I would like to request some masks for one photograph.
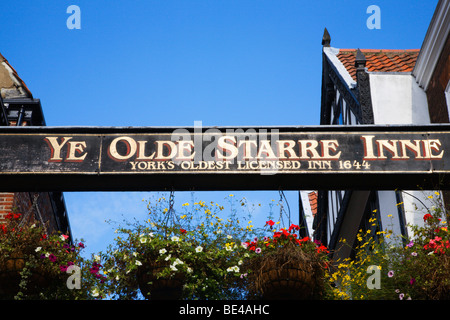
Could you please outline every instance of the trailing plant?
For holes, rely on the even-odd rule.
[[[270,277],[275,276],[281,278],[272,280],[282,283],[285,282],[287,286],[281,285],[270,297],[275,299],[282,296],[288,299],[302,298],[309,299],[320,299],[324,293],[325,286],[325,282],[324,278],[325,270],[328,266],[328,249],[321,243],[312,241],[309,237],[304,237],[300,239],[296,232],[300,229],[298,225],[292,224],[287,228],[276,229],[272,227],[276,224],[271,220],[266,222],[266,235],[260,238],[255,237],[252,241],[245,242],[245,246],[247,250],[245,266],[248,270],[248,276],[249,298],[260,298],[267,294],[269,288],[265,274],[269,274]],[[269,286],[274,287],[273,283]]]
[[[181,213],[176,213],[173,207],[173,200],[162,197],[148,203],[148,219],[144,221],[125,222],[115,230],[119,235],[105,253],[100,254],[109,279],[104,289],[115,299],[139,299],[141,296],[139,288],[139,275],[143,272],[149,273],[154,272],[152,267],[157,266],[156,279],[168,279],[173,278],[182,279],[183,285],[181,299],[238,299],[242,297],[242,286],[241,275],[242,255],[245,250],[240,240],[255,232],[250,223],[240,213],[238,218],[238,209],[248,208],[245,199],[238,201],[231,198],[234,206],[230,212],[225,212],[224,207],[213,202],[209,203],[202,201],[183,204]],[[146,298],[153,299],[151,290]]]
[[[90,294],[90,288],[98,281],[103,281],[101,277],[88,272],[89,262],[84,260],[80,253],[85,246],[83,240],[73,245],[68,235],[57,232],[47,232],[47,228],[42,223],[35,221],[27,221],[20,213],[11,213],[5,216],[6,222],[0,225],[0,296],[4,299],[88,299],[93,298]],[[69,276],[79,271],[79,286],[68,284]]]

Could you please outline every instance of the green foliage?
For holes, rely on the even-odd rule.
[[[82,241],[75,245],[69,242],[69,236],[57,232],[47,233],[45,227],[37,222],[23,221],[20,213],[11,213],[6,216],[6,223],[0,226],[0,298],[5,299],[88,299],[95,298],[89,293],[95,282],[102,281],[99,275],[88,271],[90,262],[82,258],[80,254],[85,245]],[[80,272],[80,288],[70,289],[66,282],[72,274],[66,272],[75,267],[79,267]]]
[[[184,282],[182,299],[239,299],[242,295],[242,285],[241,276],[242,254],[245,249],[241,244],[241,240],[256,232],[251,225],[251,220],[247,220],[239,210],[248,214],[251,209],[244,199],[237,201],[230,195],[229,200],[232,205],[230,212],[225,212],[224,207],[212,202],[208,203],[201,201],[191,204],[187,203],[182,206],[182,213],[175,213],[168,200],[164,198],[160,198],[148,203],[148,219],[144,221],[126,222],[115,230],[119,235],[105,253],[100,253],[108,278],[107,283],[100,289],[115,299],[137,299],[141,296],[138,284],[138,273],[143,271],[147,272],[153,266],[159,263],[163,267],[158,270],[156,277],[169,278],[181,274]]]

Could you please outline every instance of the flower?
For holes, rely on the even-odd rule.
[[[388,272],[388,277],[393,277],[394,275],[394,270],[393,272],[392,270]]]
[[[64,241],[68,239],[70,237],[68,235],[64,235],[64,234],[60,236],[60,239]]]
[[[428,219],[433,217],[432,216],[431,214],[425,214],[423,217],[424,222],[428,220]]]
[[[98,288],[94,288],[91,293],[91,294],[93,297],[97,297],[99,296],[99,292]]]
[[[166,253],[168,251],[164,248],[163,248],[159,250],[159,252],[161,255]]]
[[[261,247],[260,249],[259,247],[255,249],[255,253],[259,253],[257,254],[261,253]]]
[[[177,236],[172,236],[171,239],[172,241],[176,242],[180,241],[180,238]]]
[[[197,246],[195,250],[197,253],[202,252],[203,251],[203,247],[199,246]]]
[[[137,259],[135,263],[137,266],[141,266],[143,264],[138,260]]]
[[[39,252],[42,248],[43,247],[37,247],[35,250],[35,252]]]
[[[266,220],[266,225],[273,226],[275,223],[271,220],[267,221]]]

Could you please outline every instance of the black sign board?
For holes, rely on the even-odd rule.
[[[11,191],[25,191],[162,190],[235,190],[367,189],[426,188],[447,189],[450,166],[450,125],[410,126],[370,126],[271,127],[199,127],[183,128],[131,127],[0,127],[0,190]]]

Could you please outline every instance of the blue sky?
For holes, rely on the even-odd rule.
[[[420,48],[438,0],[401,0],[397,1],[365,0],[318,1],[256,0],[154,0],[150,1],[72,0],[38,0],[8,1],[4,0],[0,14],[1,52],[17,71],[35,97],[41,100],[48,126],[193,126],[195,121],[202,121],[204,126],[315,125],[319,123],[321,79],[321,39],[325,26],[331,34],[331,46],[339,48],[394,49],[413,49]],[[113,234],[104,220],[115,219],[121,215],[145,217],[145,205],[142,201],[149,193],[110,192],[64,193],[74,237],[84,238],[91,251],[102,250]],[[278,191],[270,192],[233,192],[238,197],[246,196],[250,201],[265,204],[279,199]],[[70,15],[66,12],[68,5],[77,5],[81,10],[81,29],[67,29],[66,22]],[[381,11],[381,29],[367,29],[366,22],[371,15],[365,12],[370,5],[377,5]],[[230,192],[195,193],[197,198],[221,202]],[[287,192],[292,216],[298,215],[297,192]],[[191,193],[177,193],[176,204],[191,200]],[[264,221],[266,207],[257,216]]]

